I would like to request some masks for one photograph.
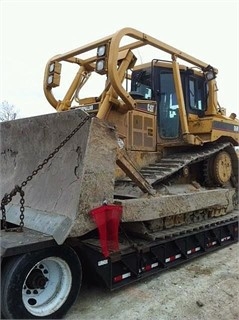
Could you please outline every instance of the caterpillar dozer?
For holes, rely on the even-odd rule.
[[[68,52],[54,56],[47,62],[44,76],[43,87],[46,98],[53,108],[53,113],[1,123],[1,222],[2,286],[1,303],[2,317],[7,319],[62,318],[78,297],[83,276],[88,273],[112,290],[185,262],[194,258],[238,241],[238,159],[235,149],[239,141],[239,122],[234,112],[228,117],[225,109],[218,104],[216,78],[219,71],[207,63],[135,29],[124,28],[111,35]],[[138,50],[145,50],[145,56],[152,55],[148,63],[137,63],[143,52]],[[88,94],[93,87],[94,94]]]

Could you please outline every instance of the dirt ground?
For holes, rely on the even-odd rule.
[[[112,319],[117,320],[199,320],[203,319],[208,320],[239,320],[239,242],[232,245],[198,258],[176,268],[158,274],[151,277],[127,286],[117,291],[111,292],[106,289],[92,285],[89,286],[83,285],[81,293],[76,303],[71,309],[65,317],[65,319],[94,320],[100,319],[108,320]]]

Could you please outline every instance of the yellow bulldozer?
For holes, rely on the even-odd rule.
[[[46,98],[57,112],[40,116],[3,122],[0,128],[3,139],[1,146],[2,276],[2,313],[5,318],[17,319],[22,318],[62,317],[76,300],[81,286],[83,264],[112,291],[113,290],[157,272],[162,271],[198,256],[238,241],[238,158],[235,150],[239,141],[239,122],[234,112],[228,117],[224,108],[218,103],[216,78],[219,71],[211,65],[135,29],[124,28],[111,35],[52,58],[46,64],[43,87]],[[142,56],[141,49],[153,55],[146,63],[138,63]],[[93,95],[88,93],[93,89]]]
[[[44,82],[44,92],[50,104],[58,111],[64,111],[77,108],[111,124],[116,128],[119,145],[116,162],[121,171],[117,169],[115,177],[114,199],[140,198],[143,194],[153,194],[168,184],[179,188],[186,184],[197,186],[197,184],[207,189],[231,187],[237,189],[238,163],[234,147],[238,145],[239,133],[239,123],[234,112],[227,118],[224,108],[221,108],[217,99],[217,89],[216,78],[218,71],[210,65],[199,60],[150,36],[133,29],[126,28],[110,36],[90,44],[50,59],[46,67]],[[60,85],[61,68],[63,63],[77,64],[77,72],[67,92],[62,100],[57,100],[53,94],[53,88]],[[94,72],[103,77],[105,85],[100,95],[88,98],[81,97],[81,91]],[[146,46],[158,49],[156,57],[148,63],[137,65],[137,59],[134,51]],[[94,48],[96,55],[85,58],[80,57]],[[174,216],[164,220],[165,227],[172,226]],[[160,59],[160,52],[167,53],[170,57],[166,60]],[[180,64],[178,60],[186,62],[188,66]],[[185,217],[180,217],[180,223],[185,222]],[[169,187],[164,187],[165,192],[170,193]],[[233,201],[237,202],[235,194]]]

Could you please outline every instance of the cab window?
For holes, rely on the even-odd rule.
[[[190,109],[197,111],[197,110],[201,111],[205,111],[206,109],[206,98],[204,95],[205,82],[203,78],[199,77],[189,77],[189,85],[188,83],[189,89],[189,105]]]

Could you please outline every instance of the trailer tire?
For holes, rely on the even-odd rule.
[[[1,300],[2,314],[7,319],[59,319],[63,317],[73,304],[77,298],[79,293],[82,281],[82,270],[81,263],[76,253],[72,248],[65,246],[56,246],[41,250],[27,253],[19,256],[13,257],[8,261],[4,267],[1,280],[2,284]]]

